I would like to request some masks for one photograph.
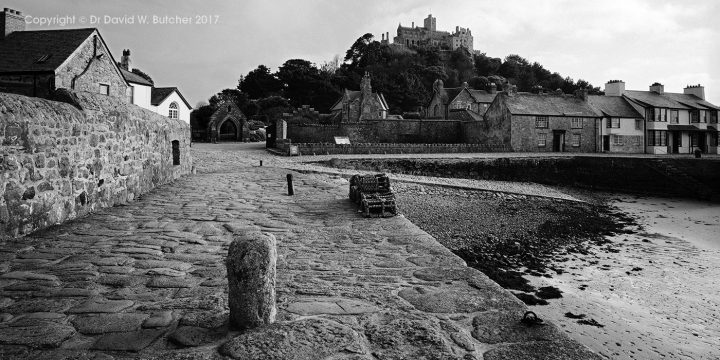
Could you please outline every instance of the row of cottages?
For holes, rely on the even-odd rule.
[[[656,83],[651,86],[649,91],[624,90],[625,84],[619,80],[606,83],[605,95],[587,95],[587,91],[579,91],[574,95],[516,93],[512,90],[498,94],[483,117],[487,128],[494,129],[489,139],[499,144],[510,144],[515,152],[595,152],[665,154],[691,154],[697,150],[712,154],[718,154],[718,107],[704,100],[704,88],[699,85],[686,87],[683,93],[665,93],[662,85]]]
[[[134,73],[129,69],[123,69],[115,60],[107,45],[97,29],[93,28],[26,31],[26,20],[20,11],[5,8],[0,14],[0,92],[14,93],[32,97],[53,98],[55,91],[62,88],[77,91],[97,93],[118,98],[167,116],[189,122],[189,115],[191,108],[176,88],[172,92],[165,88],[154,88],[152,83]]]
[[[433,93],[426,109],[426,118],[431,119],[459,120],[468,121],[480,121],[487,110],[496,97],[497,93],[495,84],[491,84],[491,91],[471,89],[466,81],[460,87],[452,88],[445,88],[442,80],[438,79],[433,84]]]
[[[664,91],[664,85],[657,83],[652,84],[648,91],[625,90],[625,83],[618,80],[607,82],[605,89],[606,97],[620,97],[625,100],[635,109],[638,114],[635,120],[637,130],[641,130],[644,135],[644,152],[651,154],[688,154],[698,150],[705,153],[718,154],[718,114],[720,107],[706,101],[704,87],[700,85],[688,86],[680,93],[669,93]],[[627,136],[629,132],[619,132],[619,136]]]

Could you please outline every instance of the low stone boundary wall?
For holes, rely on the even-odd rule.
[[[65,92],[63,98],[66,103],[11,94],[0,93],[0,188],[2,192],[0,199],[0,235],[17,236],[82,216],[96,209],[128,202],[158,186],[174,180],[191,171],[192,162],[189,150],[190,142],[190,128],[186,123],[165,117],[112,97],[95,94]]]
[[[720,173],[720,160],[700,159],[672,159],[621,157],[576,156],[559,158],[547,157],[481,159],[334,159],[324,162],[333,167],[340,168],[398,173],[413,175],[475,179],[534,182],[555,185],[565,185],[612,191],[653,194],[663,196],[677,196],[697,198],[705,200],[720,200],[720,184],[717,180]]]
[[[354,154],[389,154],[428,153],[471,153],[494,152],[512,152],[511,147],[503,145],[467,144],[423,144],[401,143],[367,143],[345,144],[323,143],[283,143],[277,145],[281,153],[287,155],[289,152],[289,146],[297,146],[300,155]]]

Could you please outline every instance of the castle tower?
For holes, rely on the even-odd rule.
[[[428,30],[433,32],[436,31],[436,18],[431,15],[430,13],[426,19],[424,19],[424,28]]]

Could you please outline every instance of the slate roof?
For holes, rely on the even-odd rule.
[[[449,112],[448,119],[449,120],[473,121],[479,121],[483,120],[483,116],[471,110],[463,109],[454,109]]]
[[[588,100],[591,106],[595,108],[599,112],[609,117],[632,118],[644,118],[626,99],[621,96],[588,95]]]
[[[123,76],[127,82],[134,83],[142,85],[151,86],[155,85],[154,84],[146,79],[139,75],[126,70],[122,68],[119,68]]]
[[[472,96],[477,102],[482,103],[492,103],[497,95],[497,93],[489,93],[488,91],[482,90],[468,89],[468,90]]]
[[[662,108],[681,109],[689,109],[691,108],[676,101],[670,97],[666,93],[662,95],[652,91],[646,91],[626,90],[623,95],[633,100],[637,101],[646,106]]]
[[[188,108],[192,109],[192,107],[187,101],[177,88],[178,87],[165,87],[161,88],[152,88],[151,95],[151,105],[157,106],[165,100],[169,96],[174,92],[176,92],[186,105]]]
[[[344,96],[348,97],[349,103],[359,98],[361,94],[361,91],[355,91],[344,89]],[[371,95],[375,95],[385,110],[390,109],[382,93],[379,94],[374,92]],[[342,111],[342,101],[343,97],[341,97],[330,109],[331,112],[336,111]]]
[[[709,109],[720,110],[720,107],[714,105],[706,101],[695,95],[691,94],[668,93],[663,94],[677,102],[692,108],[704,110]]]
[[[568,116],[589,117],[600,117],[602,115],[594,110],[588,102],[571,95],[544,95],[524,93],[519,93],[512,96],[507,96],[506,104],[511,114],[520,115]]]
[[[0,72],[52,72],[65,62],[85,40],[95,32],[95,28],[84,28],[82,29],[70,29],[12,32],[4,40],[0,40]],[[41,62],[37,60],[49,54],[47,60]]]

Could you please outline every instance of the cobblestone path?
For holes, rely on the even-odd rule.
[[[520,322],[525,306],[482,274],[471,268],[402,216],[388,219],[364,219],[347,197],[347,181],[339,177],[295,173],[295,196],[287,196],[285,176],[289,171],[272,165],[282,165],[256,146],[245,146],[243,151],[226,152],[207,144],[192,149],[198,173],[156,190],[129,205],[101,210],[87,217],[20,239],[0,242],[0,358],[6,359],[264,359],[589,359],[597,356],[570,340],[552,324],[529,327]],[[243,333],[228,329],[227,288],[224,258],[233,235],[257,230],[274,234],[278,241],[278,323]]]

